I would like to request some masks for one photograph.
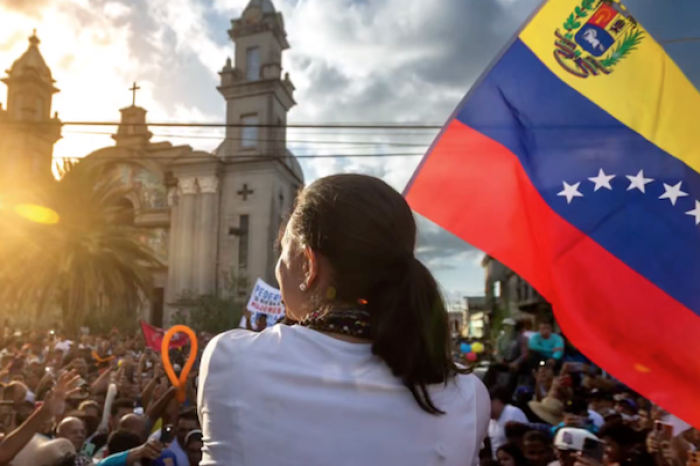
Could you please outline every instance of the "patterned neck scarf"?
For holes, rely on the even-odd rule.
[[[322,311],[315,311],[310,313],[301,321],[297,324],[322,332],[341,334],[363,339],[371,340],[370,317],[368,311],[353,309]]]

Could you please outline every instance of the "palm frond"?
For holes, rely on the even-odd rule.
[[[2,233],[6,240],[0,247],[0,297],[7,306],[28,312],[32,311],[41,316],[59,307],[66,327],[76,328],[92,313],[114,310],[135,311],[151,290],[151,268],[161,266],[153,251],[139,239],[149,232],[134,227],[116,223],[126,208],[118,202],[128,193],[121,184],[110,177],[109,167],[99,164],[79,162],[63,166],[60,181],[51,183],[40,190],[45,205],[56,211],[61,219],[54,225],[25,225],[16,231],[3,227]]]

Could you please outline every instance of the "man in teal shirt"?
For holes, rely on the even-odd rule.
[[[552,332],[552,324],[548,322],[542,322],[539,326],[539,332],[533,335],[529,341],[529,349],[543,360],[550,360],[561,361],[564,353],[564,342],[562,337]]]

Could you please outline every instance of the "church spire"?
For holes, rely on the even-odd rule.
[[[276,11],[273,4],[270,0],[250,0],[244,11],[243,15],[245,16],[245,11],[249,9],[253,9],[258,8],[263,14],[270,13],[274,14]]]
[[[40,43],[40,41],[38,37],[37,36],[37,30],[33,28],[33,32],[32,36],[29,37],[30,46],[34,46],[37,47]]]
[[[55,80],[53,80],[51,70],[46,64],[39,48],[40,41],[34,29],[32,36],[28,37],[29,45],[26,51],[13,64],[11,68],[7,70],[8,76],[2,80],[9,86],[8,80],[31,80],[50,91],[52,94],[59,91],[53,87]]]
[[[215,151],[220,156],[271,154],[286,155],[285,141],[287,113],[294,104],[294,87],[287,74],[282,72],[282,54],[289,46],[282,16],[274,7],[270,0],[251,0],[240,18],[233,19],[229,35],[235,46],[236,51],[233,63],[228,59],[221,73],[221,85],[217,88],[227,101],[227,122],[231,124],[226,131],[227,140]]]

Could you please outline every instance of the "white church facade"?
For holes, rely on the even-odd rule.
[[[167,325],[183,298],[232,292],[244,299],[258,277],[273,283],[277,254],[275,246],[281,226],[293,207],[294,198],[304,183],[302,168],[286,147],[287,112],[294,104],[294,87],[281,66],[283,51],[289,48],[282,18],[269,0],[251,0],[240,18],[233,20],[229,35],[236,48],[235,61],[228,60],[220,73],[221,81],[218,89],[226,102],[226,137],[213,153],[193,150],[190,146],[151,141],[152,135],[147,126],[146,110],[135,105],[122,109],[119,127],[113,137],[115,144],[87,155],[88,159],[108,161],[115,164],[116,174],[130,190],[124,201],[134,208],[134,224],[151,232],[142,239],[154,249],[162,266],[153,270],[154,291],[142,316],[155,325]],[[50,118],[51,96],[56,90],[49,70],[38,50],[38,39],[32,37],[28,50],[12,67],[3,81],[8,85],[8,110],[0,110],[0,118],[29,118],[47,122],[47,134],[21,134],[0,144],[0,152],[34,153],[41,164],[51,160],[53,145],[60,136],[60,122],[57,116]],[[237,284],[233,291],[228,287],[233,278]],[[17,107],[19,101],[30,110]]]

